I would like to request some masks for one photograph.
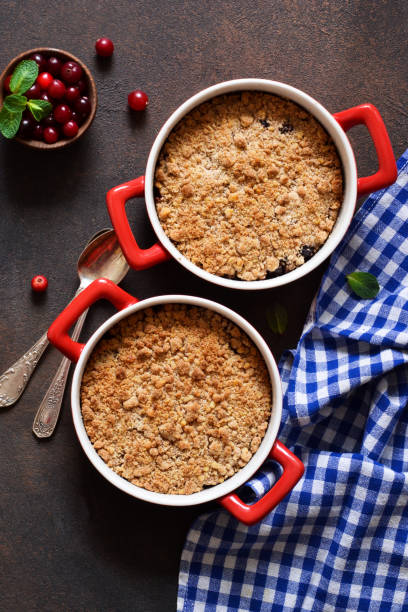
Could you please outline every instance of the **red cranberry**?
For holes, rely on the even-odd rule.
[[[32,133],[34,126],[34,122],[33,118],[26,117],[28,118],[22,118],[20,125],[18,133],[19,136],[24,139],[28,139],[32,137]]]
[[[65,97],[68,102],[72,102],[77,99],[80,95],[80,91],[78,87],[76,86],[71,86],[66,89]]]
[[[56,99],[60,99],[64,97],[66,90],[65,86],[62,82],[62,81],[58,79],[54,79],[51,83],[48,88],[48,93],[52,98]]]
[[[9,87],[12,76],[13,75],[8,75],[10,76],[7,76],[4,82],[4,88],[6,92],[10,94],[11,93],[10,86]]]
[[[88,98],[84,96],[75,101],[74,106],[75,110],[79,113],[84,114],[82,115],[87,115],[90,113],[91,109],[91,104]]]
[[[104,57],[108,57],[112,55],[114,51],[114,45],[113,43],[110,39],[103,37],[97,40],[95,44],[95,48],[98,55]]]
[[[50,85],[53,81],[53,77],[50,73],[46,72],[42,72],[38,75],[37,80],[37,82],[43,90],[47,90]]]
[[[70,107],[65,104],[61,104],[55,107],[53,112],[55,120],[59,123],[65,124],[66,122],[70,121],[72,113]]]
[[[84,118],[81,114],[74,110],[71,114],[71,120],[74,121],[79,127],[83,122]]]
[[[147,94],[140,90],[133,90],[128,96],[128,104],[130,108],[136,111],[140,111],[145,110],[149,102]]]
[[[32,278],[31,282],[31,286],[34,291],[38,292],[42,292],[46,290],[48,285],[48,281],[46,277],[42,275],[37,275]]]
[[[38,65],[40,73],[41,72],[45,71],[47,68],[47,61],[45,57],[41,54],[39,53],[35,53],[31,55],[29,59],[34,60]]]
[[[78,87],[81,94],[86,90],[86,83],[84,79],[80,79],[76,84],[77,88]]]
[[[53,56],[48,59],[47,70],[55,77],[59,75],[61,70],[62,64],[61,60],[56,57]]]
[[[68,84],[73,84],[77,82],[81,77],[83,72],[81,67],[76,62],[70,61],[62,65],[61,72],[61,78]]]
[[[78,127],[77,123],[71,120],[69,121],[63,125],[63,131],[64,135],[68,138],[72,138],[75,137],[78,132]]]
[[[52,113],[51,113],[41,121],[44,127],[57,127],[58,124],[57,123]]]
[[[43,130],[44,130],[43,126],[39,123],[37,123],[34,127],[32,133],[32,135],[33,139],[38,140],[42,140],[43,136]]]
[[[49,126],[44,129],[43,133],[43,137],[44,141],[48,144],[52,144],[56,142],[58,139],[58,132],[56,128],[54,127]]]
[[[36,82],[32,86],[24,95],[29,99],[37,99],[39,98],[41,93],[41,89],[40,85]]]
[[[41,99],[48,102],[52,103],[51,98],[48,94],[47,92],[42,92],[40,96],[40,100]]]

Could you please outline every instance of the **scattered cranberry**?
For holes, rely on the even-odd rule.
[[[59,123],[65,124],[66,122],[70,121],[72,113],[70,107],[65,104],[61,104],[56,107],[55,107],[53,112],[55,120]]]
[[[80,95],[80,91],[78,87],[76,86],[71,86],[66,89],[65,97],[68,102],[72,102],[77,99]]]
[[[128,104],[132,110],[139,111],[144,111],[147,106],[149,102],[147,94],[140,90],[133,90],[128,96]]]
[[[48,88],[48,93],[52,98],[56,99],[60,99],[64,97],[66,90],[66,88],[62,81],[58,79],[54,79],[51,83]]]
[[[89,100],[86,96],[83,96],[75,101],[74,106],[75,110],[79,113],[84,115],[88,115],[91,110],[91,104]]]
[[[49,126],[51,127],[46,127],[43,132],[43,137],[44,141],[48,144],[52,144],[56,142],[58,139],[58,133],[57,128]]]
[[[53,57],[53,56],[48,59],[47,68],[50,73],[55,77],[59,75],[61,70],[62,64],[61,60],[56,57]]]
[[[34,127],[32,133],[32,135],[33,139],[38,140],[42,140],[43,138],[43,133],[44,129],[42,125],[39,123],[37,123]]]
[[[29,99],[37,99],[39,98],[41,93],[41,89],[40,85],[36,82],[28,90],[24,95]]]
[[[82,79],[80,79],[76,84],[77,88],[78,87],[81,94],[86,90],[86,82]]]
[[[18,135],[23,139],[27,139],[31,138],[33,129],[34,127],[34,122],[33,118],[25,117],[27,118],[23,118],[20,124]]]
[[[40,96],[40,100],[41,99],[48,102],[52,103],[51,97],[49,96],[47,92],[42,92]]]
[[[30,59],[35,61],[38,65],[40,73],[41,72],[45,71],[47,68],[47,61],[43,55],[39,53],[35,53],[30,56]]]
[[[7,76],[4,82],[4,88],[7,93],[11,93],[10,87],[10,83],[12,76],[13,75],[8,75],[10,76]]]
[[[37,275],[32,278],[31,282],[31,286],[34,292],[43,292],[47,289],[48,285],[48,281],[46,277],[42,275]]]
[[[109,57],[113,54],[114,50],[114,46],[113,42],[109,39],[105,37],[102,37],[97,40],[95,44],[95,48],[98,55],[104,57]]]
[[[76,62],[70,61],[64,64],[61,69],[61,73],[60,74],[62,79],[68,84],[73,84],[77,82],[81,78],[82,74],[82,68]]]
[[[37,82],[43,90],[47,90],[50,85],[53,81],[53,76],[48,72],[42,72],[38,75],[37,80]]]
[[[64,135],[68,138],[72,138],[76,136],[78,132],[78,127],[77,123],[71,120],[69,121],[63,125],[63,131]]]

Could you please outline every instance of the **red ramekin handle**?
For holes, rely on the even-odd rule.
[[[106,197],[108,210],[112,223],[117,235],[121,248],[130,267],[136,270],[143,270],[168,260],[172,258],[159,242],[147,249],[142,249],[138,246],[128,221],[125,208],[127,200],[133,197],[141,197],[144,195],[145,177],[141,176],[136,179],[124,183],[109,190]]]
[[[283,467],[283,472],[280,478],[264,496],[252,505],[247,505],[235,494],[230,494],[218,500],[220,504],[234,516],[238,520],[248,525],[253,525],[261,520],[279,504],[282,500],[292,489],[300,479],[304,472],[304,465],[297,457],[278,440],[276,440],[268,457],[275,460]]]
[[[119,311],[130,305],[138,302],[138,300],[120,288],[114,283],[107,279],[102,278],[94,281],[72,300],[49,327],[48,334],[48,338],[52,344],[58,348],[62,353],[72,361],[77,362],[85,345],[74,341],[69,337],[68,332],[80,315],[95,302],[100,299],[108,299]]]
[[[382,118],[377,108],[368,102],[355,107],[339,112],[333,115],[345,132],[356,125],[363,124],[367,127],[373,141],[376,151],[378,160],[379,168],[377,172],[367,177],[358,178],[357,189],[357,197],[370,193],[388,186],[395,182],[397,175],[397,168],[389,136]]]

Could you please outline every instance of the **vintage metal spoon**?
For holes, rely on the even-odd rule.
[[[78,261],[78,275],[81,283],[75,295],[80,292],[94,280],[101,277],[108,278],[116,283],[120,282],[128,272],[129,268],[113,229],[105,230],[105,231],[91,241],[82,253]],[[71,361],[64,357],[39,407],[33,423],[33,433],[40,438],[46,438],[52,435],[58,420]],[[87,314],[86,310],[77,321],[72,334],[74,340],[78,339]]]

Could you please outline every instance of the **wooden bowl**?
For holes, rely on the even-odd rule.
[[[0,75],[0,107],[2,106],[5,95],[4,82],[7,76],[12,74],[18,63],[25,59],[29,59],[32,54],[39,53],[49,57],[54,56],[60,59],[64,62],[70,61],[74,61],[80,65],[83,71],[83,77],[87,84],[88,97],[91,104],[91,110],[85,122],[80,126],[77,135],[71,139],[63,138],[52,144],[48,144],[42,141],[31,139],[24,139],[18,136],[13,139],[31,148],[41,149],[45,150],[50,149],[56,149],[68,146],[80,138],[90,126],[95,116],[97,105],[97,92],[94,80],[88,67],[79,59],[74,55],[66,51],[54,48],[44,47],[29,50],[20,54],[11,61]]]

